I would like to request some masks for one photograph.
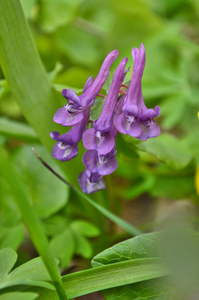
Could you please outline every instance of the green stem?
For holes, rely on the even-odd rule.
[[[33,147],[32,149],[36,156],[41,163],[52,173],[68,186],[71,188],[88,202],[105,216],[124,229],[132,235],[139,235],[143,233],[130,224],[123,220],[118,217],[109,211],[105,208],[94,201],[89,197],[81,191],[73,186],[73,185],[66,180],[50,167],[39,155],[34,149]]]
[[[88,202],[104,215],[122,228],[128,232],[133,236],[142,234],[142,232],[132,225],[125,221],[120,218],[112,213],[113,212],[108,211],[108,210],[92,200],[92,199],[79,190],[75,188],[75,191],[79,194]]]
[[[20,210],[25,224],[28,230],[34,245],[42,259],[51,277],[60,299],[62,300],[66,300],[67,298],[63,287],[59,270],[52,252],[39,220],[36,215],[32,206],[27,197],[19,177],[17,173],[10,163],[5,158],[1,157],[0,160],[0,172],[6,180],[12,189],[15,196],[16,202]]]

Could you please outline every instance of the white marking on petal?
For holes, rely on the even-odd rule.
[[[67,157],[69,154],[70,156],[70,154],[72,151],[73,147],[70,147],[68,148],[64,151],[63,158]]]

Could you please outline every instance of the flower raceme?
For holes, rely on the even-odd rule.
[[[67,126],[73,126],[70,130],[61,136],[58,132],[51,132],[50,136],[57,142],[54,146],[52,152],[52,156],[58,160],[65,161],[72,159],[78,154],[78,142],[82,139],[84,147],[87,150],[83,157],[83,163],[86,170],[80,174],[78,180],[82,191],[89,194],[105,188],[105,183],[102,176],[110,174],[117,168],[116,149],[115,140],[118,132],[132,136],[141,140],[146,140],[149,138],[158,136],[160,133],[160,127],[155,123],[154,118],[160,114],[160,107],[156,105],[155,109],[148,109],[143,101],[141,81],[145,65],[145,50],[142,43],[139,50],[138,48],[132,48],[132,55],[134,63],[132,75],[130,82],[129,87],[124,86],[122,83],[128,70],[124,70],[127,63],[127,57],[123,58],[116,70],[108,93],[106,97],[102,111],[98,119],[93,122],[93,127],[87,129],[90,115],[90,109],[93,105],[108,76],[111,65],[120,53],[115,49],[107,55],[95,80],[91,77],[89,77],[83,89],[83,93],[79,96],[71,89],[64,89],[61,94],[67,99],[68,104],[63,107],[58,109],[54,116],[54,122]],[[129,90],[126,93],[121,90],[123,86]]]

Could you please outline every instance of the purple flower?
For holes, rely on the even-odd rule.
[[[83,119],[83,112],[86,108],[91,107],[94,103],[95,99],[100,91],[108,76],[110,67],[119,54],[118,50],[114,50],[109,53],[105,59],[97,76],[95,81],[91,76],[86,83],[85,88],[82,94],[78,97],[75,92],[71,89],[64,89],[61,94],[68,100],[68,104],[63,107],[58,109],[54,116],[53,121],[64,126],[71,126],[76,124]]]
[[[124,74],[124,69],[127,62],[127,58],[124,58],[119,65],[115,72],[113,80],[111,86],[104,104],[102,112],[98,119],[96,123],[94,121],[93,126],[94,128],[87,129],[83,135],[83,142],[85,149],[90,150],[96,150],[101,155],[105,155],[113,149],[115,145],[115,139],[117,134],[117,130],[115,128],[113,124],[113,120],[115,112],[115,108],[117,103],[118,97]]]
[[[77,145],[80,140],[81,140],[83,131],[84,131],[86,127],[89,120],[90,111],[90,107],[83,112],[83,119],[79,123],[75,125],[66,133],[62,135],[59,134],[59,132],[51,132],[50,135],[54,140],[59,141],[54,146],[52,150],[52,156],[58,160],[61,160],[62,162],[70,160],[75,157],[78,153],[78,149]]]
[[[142,94],[141,84],[141,80],[143,73],[145,65],[145,51],[144,46],[142,43],[140,49],[134,48],[132,50],[132,54],[134,61],[134,65],[131,80],[127,94],[125,98],[124,103],[121,114],[120,114],[115,118],[114,123],[118,131],[124,134],[128,134],[139,139],[144,140],[149,139],[147,138],[158,136],[160,133],[160,129],[153,119],[160,114],[160,107],[156,105],[155,109],[149,109],[145,106]]]
[[[65,161],[72,159],[78,154],[78,142],[82,139],[84,147],[88,150],[83,157],[83,163],[86,168],[86,170],[80,174],[78,178],[79,184],[83,192],[90,194],[105,188],[104,175],[108,175],[115,171],[118,165],[116,157],[116,152],[115,141],[118,131],[124,134],[128,134],[139,139],[143,140],[160,135],[160,129],[153,119],[160,114],[160,109],[158,105],[153,109],[148,109],[145,105],[142,94],[141,81],[145,65],[145,50],[142,43],[140,49],[136,48],[132,48],[132,55],[134,62],[133,71],[129,87],[122,85],[125,76],[129,69],[125,70],[127,58],[123,58],[116,70],[107,96],[101,113],[97,121],[93,121],[93,127],[85,130],[89,121],[90,109],[94,104],[95,100],[107,78],[112,63],[117,57],[119,53],[117,50],[112,51],[105,59],[99,72],[94,82],[93,77],[89,77],[84,87],[82,95],[78,96],[72,89],[64,89],[61,94],[68,100],[68,104],[63,107],[58,109],[54,116],[54,121],[65,126],[73,126],[69,131],[62,135],[57,132],[51,132],[50,136],[57,141],[52,150],[52,156],[58,160]],[[129,92],[121,91],[121,87],[127,88]],[[120,94],[124,94],[120,98]]]
[[[87,170],[88,170],[93,173],[96,172],[103,176],[106,175],[110,174],[115,171],[118,165],[117,160],[115,157],[116,153],[116,151],[114,147],[113,150],[109,153],[105,155],[101,155],[95,150],[86,151],[83,157],[83,162]]]
[[[103,181],[102,177],[99,173],[95,172],[96,173],[91,173],[90,171],[86,170],[84,172],[80,173],[79,178],[78,176],[78,181],[81,188],[84,193],[86,193],[90,194],[98,191],[105,188],[106,186],[104,181]]]

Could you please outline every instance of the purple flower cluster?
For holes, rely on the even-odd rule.
[[[63,107],[58,109],[54,116],[54,122],[67,126],[73,126],[68,132],[62,135],[57,132],[51,132],[50,136],[57,141],[52,150],[52,156],[58,160],[65,161],[72,159],[78,154],[78,142],[82,139],[86,151],[83,157],[83,163],[86,168],[86,170],[80,174],[78,179],[82,191],[89,194],[105,188],[105,183],[102,176],[112,173],[117,167],[116,150],[115,141],[117,133],[128,134],[141,140],[147,140],[148,138],[160,135],[160,127],[155,123],[154,118],[160,114],[160,109],[158,105],[153,109],[149,109],[145,106],[142,94],[141,81],[145,64],[145,50],[142,43],[140,49],[136,48],[132,48],[132,55],[134,62],[133,72],[128,90],[120,98],[122,83],[126,73],[125,68],[127,61],[127,57],[123,58],[116,70],[100,116],[93,124],[92,128],[86,129],[89,121],[90,113],[90,109],[94,104],[97,97],[108,76],[110,68],[112,64],[119,54],[117,50],[112,51],[105,59],[95,80],[91,77],[89,77],[84,87],[82,95],[77,96],[74,91],[70,89],[62,91],[62,95],[68,100],[68,104]]]

